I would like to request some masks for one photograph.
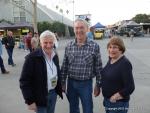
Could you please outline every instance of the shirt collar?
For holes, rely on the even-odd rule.
[[[53,51],[52,50],[51,59],[52,60],[56,53]],[[48,56],[44,50],[42,49],[44,56],[44,57],[48,58]]]
[[[72,45],[77,45],[77,40],[76,37],[73,41]],[[90,40],[89,41],[87,37],[86,40],[84,44],[85,45],[91,45],[89,44]]]

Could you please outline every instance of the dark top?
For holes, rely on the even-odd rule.
[[[32,37],[28,36],[26,38],[26,46],[29,48],[33,47],[31,45],[31,41]]]
[[[25,100],[25,103],[29,105],[33,103],[34,102],[39,106],[46,106],[47,102],[48,91],[47,78],[47,72],[46,63],[44,57],[44,55],[42,49],[37,49],[37,50],[33,52],[26,56],[26,58],[23,67],[20,79],[20,86],[23,96]],[[57,85],[55,89],[57,94],[59,94],[60,97],[63,98],[62,95],[62,90],[60,80],[60,71],[59,62],[57,54],[53,57],[54,64],[56,65],[57,69],[58,78]]]
[[[124,99],[118,101],[129,101],[130,97],[130,94],[134,91],[135,87],[132,73],[132,66],[129,60],[124,56],[122,57],[116,62],[112,64],[110,64],[110,59],[108,62],[101,72],[102,78],[102,91],[103,95],[105,98],[109,98],[114,94],[118,92],[119,92],[121,96],[123,96]]]
[[[13,48],[14,48],[15,44],[15,40],[14,37],[6,36],[8,37],[4,37],[3,40],[3,44],[5,44],[6,49]]]

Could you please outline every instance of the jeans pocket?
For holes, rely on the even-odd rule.
[[[118,101],[114,103],[110,102],[111,101],[107,98],[104,98],[103,104],[106,110],[113,111],[125,111],[126,112],[127,111],[129,106],[129,102],[126,102]]]

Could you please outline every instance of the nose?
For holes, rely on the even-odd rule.
[[[45,45],[46,47],[50,47],[52,45],[50,43],[46,43]]]

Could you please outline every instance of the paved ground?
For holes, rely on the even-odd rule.
[[[129,38],[124,38],[124,41],[127,48],[126,55],[129,58],[133,65],[133,70],[136,87],[135,91],[131,97],[129,113],[150,113],[150,103],[148,97],[149,99],[150,93],[150,45],[150,37],[140,37],[134,39],[132,43]],[[21,92],[20,92],[18,80],[20,76],[21,71],[23,62],[24,62],[24,56],[29,53],[17,48],[14,51],[14,60],[17,65],[16,67],[12,67],[7,65],[7,55],[5,49],[3,49],[4,51],[4,56],[3,54],[4,61],[6,68],[10,71],[10,75],[2,75],[0,72],[0,113],[34,113],[31,111],[29,111],[24,103]],[[66,97],[64,100],[58,99],[56,107],[56,112],[54,113],[69,113],[68,104]],[[101,40],[97,40],[96,42],[101,46],[101,50],[103,63],[105,65],[106,62],[108,57],[107,56],[106,45],[109,39],[105,39]],[[102,105],[102,96],[100,95],[99,97],[95,98],[93,96],[94,102],[94,113],[104,113],[104,109]],[[60,40],[59,45],[58,51],[60,58],[60,63],[62,63],[63,56],[64,52],[64,48],[70,39],[68,40]]]

